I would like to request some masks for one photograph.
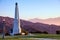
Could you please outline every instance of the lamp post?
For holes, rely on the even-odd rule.
[[[4,30],[5,24],[5,19],[3,19],[2,26],[2,38],[4,39],[5,34]]]

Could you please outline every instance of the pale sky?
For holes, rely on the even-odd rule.
[[[14,18],[15,10],[15,4],[17,1],[19,10],[19,15],[21,19],[26,19],[39,18],[43,18],[41,19],[45,18],[43,19],[50,18],[60,17],[60,0],[0,0],[0,16],[6,16]]]

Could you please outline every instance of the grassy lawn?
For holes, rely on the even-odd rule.
[[[0,38],[0,40],[34,40],[36,39],[26,38],[6,38],[4,39]]]
[[[34,34],[37,35],[33,37],[35,38],[49,38],[60,39],[60,34]]]
[[[3,39],[2,38],[0,35],[0,40],[32,40],[36,40],[33,38],[51,38],[56,39],[60,39],[60,33],[59,35],[55,34],[35,34],[35,36],[26,36],[28,35],[24,36],[20,35],[12,36],[5,36],[5,38]]]
[[[0,35],[0,40],[31,40],[35,40],[35,39],[27,37],[28,36],[22,36],[19,35],[15,36],[5,36],[5,38],[3,39]]]

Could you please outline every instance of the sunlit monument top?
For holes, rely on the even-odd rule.
[[[14,5],[17,5],[17,1],[16,4]]]

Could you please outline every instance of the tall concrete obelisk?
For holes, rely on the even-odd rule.
[[[15,7],[15,15],[14,22],[13,31],[13,35],[16,34],[20,34],[21,32],[20,22],[19,17],[18,5],[16,2]]]

